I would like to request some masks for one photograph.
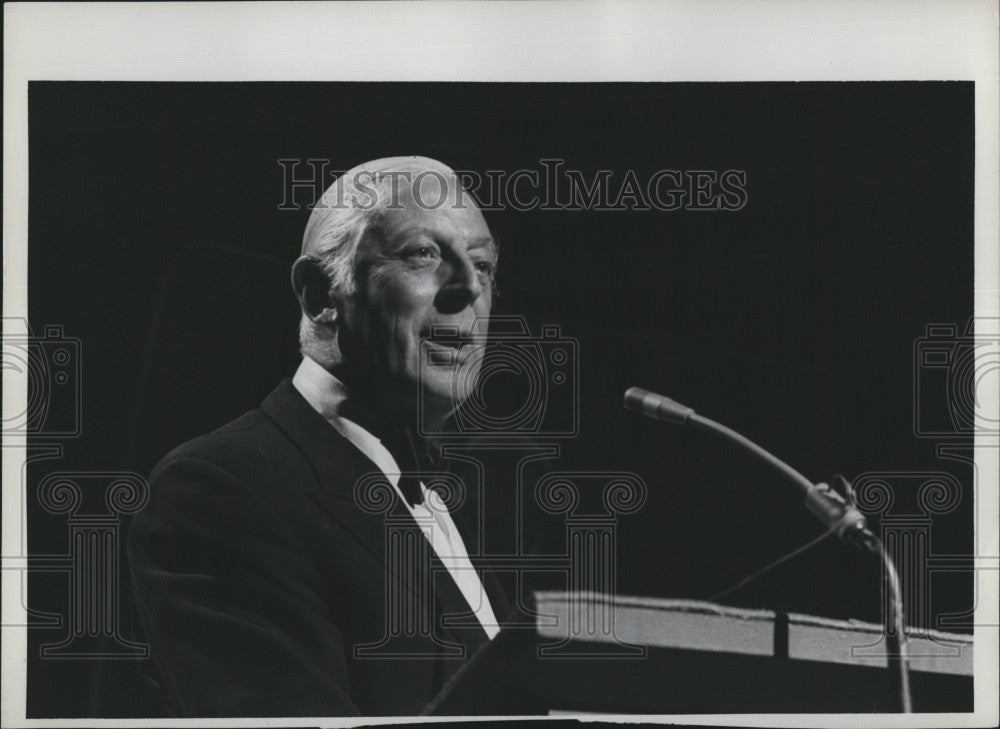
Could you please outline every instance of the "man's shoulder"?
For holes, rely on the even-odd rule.
[[[278,431],[270,420],[258,407],[233,420],[211,431],[195,437],[177,446],[162,458],[159,465],[181,459],[189,459],[215,461],[235,451],[245,458],[249,449],[252,453],[252,444],[272,440]]]
[[[180,462],[198,462],[221,469],[237,477],[258,473],[267,462],[277,459],[287,461],[295,456],[297,451],[271,419],[260,408],[255,408],[221,427],[180,444],[163,457],[153,470],[152,478],[171,465]]]

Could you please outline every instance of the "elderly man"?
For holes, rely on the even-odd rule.
[[[455,469],[440,462],[421,432],[435,432],[474,387],[483,351],[477,344],[490,311],[497,247],[481,214],[450,168],[428,158],[389,158],[364,164],[340,176],[314,208],[291,277],[301,308],[301,366],[254,410],[218,430],[180,446],[163,459],[151,476],[152,501],[131,526],[128,551],[137,609],[154,660],[151,675],[177,714],[189,716],[275,716],[418,713],[469,655],[495,637],[508,603],[493,574],[476,568],[476,524],[431,488],[438,473],[460,493],[471,486]]]

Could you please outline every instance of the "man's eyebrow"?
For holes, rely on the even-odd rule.
[[[493,236],[483,236],[472,241],[469,246],[469,249],[484,247],[489,247],[493,249],[494,254],[498,253],[498,244],[496,240]]]

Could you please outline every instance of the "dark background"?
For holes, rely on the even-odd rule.
[[[931,323],[965,324],[973,310],[973,85],[969,83],[521,84],[34,83],[30,86],[29,314],[35,333],[54,323],[81,342],[82,433],[63,442],[63,457],[35,462],[28,474],[29,548],[32,554],[67,554],[67,519],[40,510],[33,488],[50,471],[147,471],[172,447],[246,412],[296,367],[298,309],[287,281],[309,210],[278,210],[285,194],[280,158],[328,158],[334,170],[383,156],[421,153],[457,169],[540,169],[541,158],[560,158],[589,177],[604,168],[619,182],[631,168],[643,182],[658,169],[746,170],[749,201],[739,212],[504,211],[486,214],[502,243],[496,312],[524,315],[534,328],[553,323],[580,344],[581,434],[563,443],[558,469],[629,470],[642,476],[650,492],[644,508],[619,523],[621,593],[704,599],[820,533],[820,527],[799,505],[794,491],[739,453],[706,437],[642,419],[622,409],[622,392],[632,384],[663,392],[750,436],[816,481],[871,471],[947,471],[959,477],[964,492],[956,510],[934,518],[931,553],[972,553],[972,469],[935,456],[936,441],[913,436],[914,343]],[[732,604],[880,621],[880,571],[873,561],[829,539],[723,601]],[[38,659],[40,644],[61,641],[66,627],[29,630],[28,716],[125,716],[145,713],[132,661]],[[972,579],[966,574],[933,579],[931,618],[973,607]],[[29,582],[32,609],[65,613],[68,587],[65,573],[37,573]],[[897,509],[915,511],[914,483],[897,487]],[[130,633],[124,581],[123,633]],[[925,396],[944,404],[944,389]]]

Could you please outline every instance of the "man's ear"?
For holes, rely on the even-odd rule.
[[[337,309],[336,302],[331,294],[331,283],[319,260],[312,256],[302,255],[293,265],[291,275],[293,289],[299,301],[302,312],[313,322],[329,326],[335,324],[337,317]]]

